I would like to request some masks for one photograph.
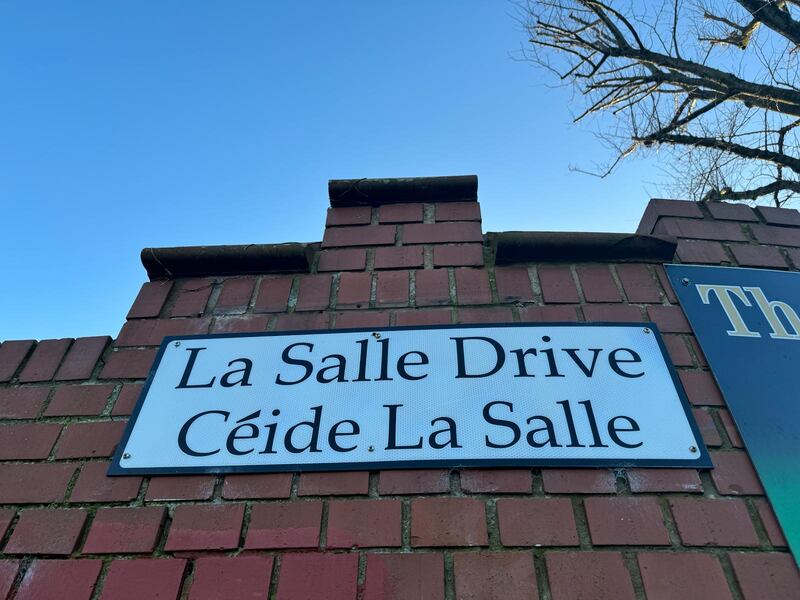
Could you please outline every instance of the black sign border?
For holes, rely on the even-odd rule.
[[[639,467],[712,469],[713,465],[705,443],[692,413],[689,401],[656,324],[652,322],[561,322],[460,324],[369,328],[356,328],[299,330],[175,336],[166,336],[162,342],[133,411],[129,418],[121,440],[116,449],[107,472],[107,476],[255,473],[371,471],[402,469],[437,468],[459,469],[466,467],[545,467],[574,468],[601,467],[618,468]],[[175,341],[234,338],[374,332],[380,333],[407,330],[433,330],[538,327],[568,327],[629,327],[648,328],[654,335],[680,400],[685,416],[697,443],[698,455],[697,459],[635,459],[629,460],[607,459],[472,459],[457,461],[450,459],[435,460],[297,464],[178,467],[124,468],[121,464],[124,452],[150,387],[167,346]]]

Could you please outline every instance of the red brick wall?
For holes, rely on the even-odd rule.
[[[214,598],[345,599],[364,598],[648,598],[797,598],[800,582],[792,558],[697,343],[658,264],[523,264],[495,267],[490,249],[484,245],[477,202],[434,205],[411,204],[329,209],[327,226],[310,274],[185,279],[145,283],[115,341],[104,338],[4,342],[0,350],[0,596],[21,599]],[[712,471],[656,469],[485,469],[163,477],[105,477],[107,465],[163,335],[292,329],[521,321],[640,321],[656,321],[684,384],[715,465]],[[649,204],[639,231],[677,235],[680,261],[789,269],[800,267],[800,215],[795,211],[656,200]]]

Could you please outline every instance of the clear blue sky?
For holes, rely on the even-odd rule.
[[[588,166],[609,156],[588,129],[571,126],[570,90],[551,89],[543,73],[511,57],[527,39],[512,15],[515,5],[502,1],[325,2],[321,1],[157,2],[0,2],[0,204],[3,212],[0,255],[0,339],[116,335],[146,273],[138,260],[141,247],[320,240],[322,235],[329,178],[478,174],[485,231],[524,230],[633,231],[659,174],[646,162],[631,162],[605,181],[569,171],[569,165]]]

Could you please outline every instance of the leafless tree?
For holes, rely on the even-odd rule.
[[[564,84],[573,86],[585,100],[575,121],[596,116],[601,137],[615,149],[614,158],[596,174],[606,175],[624,158],[636,152],[659,152],[667,155],[667,166],[679,190],[694,199],[738,201],[769,201],[779,206],[800,194],[800,0],[648,0],[623,2],[586,0],[529,0],[522,6],[523,22],[531,43],[525,57],[554,73]]]

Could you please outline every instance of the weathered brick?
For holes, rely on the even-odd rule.
[[[510,307],[483,307],[459,308],[457,314],[458,322],[463,324],[474,323],[482,324],[497,323],[509,323],[513,321],[513,314]]]
[[[366,570],[363,600],[444,600],[444,563],[442,554],[426,553],[402,554],[381,554],[367,554]]]
[[[60,339],[44,340],[38,343],[19,376],[20,383],[26,383],[51,380],[55,374],[66,352],[73,340],[69,338]]]
[[[98,509],[83,547],[83,554],[150,553],[155,549],[165,514],[165,509],[161,507],[115,507]]]
[[[19,572],[20,562],[16,560],[0,560],[0,598],[9,598],[12,587],[18,572]]]
[[[157,348],[148,348],[144,349],[125,349],[113,352],[109,354],[104,367],[101,372],[99,378],[102,379],[143,379],[147,376],[155,358]]]
[[[176,600],[180,592],[187,560],[181,559],[147,559],[141,558],[130,560],[115,560],[111,562],[103,584],[103,590],[99,600]]]
[[[458,304],[462,305],[469,304],[488,304],[492,302],[487,271],[480,269],[460,268],[455,270],[456,293]]]
[[[70,348],[55,377],[56,381],[68,381],[81,380],[90,378],[95,366],[112,339],[108,336],[77,338]]]
[[[381,471],[378,486],[379,494],[384,495],[407,494],[420,494],[443,493],[448,492],[450,488],[449,473],[447,469],[419,469],[417,470],[395,470]]]
[[[326,229],[323,237],[322,248],[360,246],[368,246],[393,245],[395,241],[396,226],[392,225],[366,225],[364,226],[352,227],[330,228]]]
[[[240,310],[244,310],[248,305],[252,296],[255,285],[255,280],[253,277],[229,278],[223,281],[221,291],[214,309],[219,311]]]
[[[461,600],[483,600],[489,598],[501,599],[524,598],[534,600],[539,598],[532,554],[525,552],[485,552],[473,553],[459,552],[454,554],[455,589],[457,598]]]
[[[335,314],[336,318],[334,328],[338,329],[355,328],[384,328],[390,326],[390,313],[387,311],[371,311],[367,312],[359,311],[346,311]]]
[[[582,306],[585,319],[588,322],[639,322],[643,320],[639,307],[625,304],[587,304]]]
[[[640,553],[637,557],[648,600],[670,600],[678,598],[682,600],[730,600],[732,597],[719,561],[715,556],[695,553],[690,554]]]
[[[764,495],[764,490],[746,452],[741,451],[719,452],[711,452],[712,461],[715,466],[710,472],[715,485],[719,493],[723,495]]]
[[[578,317],[575,306],[561,305],[563,306],[554,305],[556,306],[527,306],[519,310],[520,320],[523,322],[578,322]]]
[[[35,343],[33,340],[15,340],[13,341],[4,341],[0,347],[0,382],[5,382],[10,381],[23,362]]]
[[[571,501],[566,498],[505,498],[497,500],[498,527],[502,544],[506,546],[577,546],[579,542]]]
[[[737,499],[711,499],[673,498],[670,503],[680,536],[684,544],[690,546],[758,546],[758,539],[744,503]]]
[[[681,308],[677,306],[652,305],[647,307],[648,318],[656,324],[660,332],[665,333],[690,333],[692,330]]]
[[[484,502],[478,499],[460,498],[417,498],[412,501],[411,534],[411,545],[415,547],[438,546],[483,546],[488,545]]]
[[[674,469],[642,468],[640,469],[627,469],[627,476],[631,491],[635,493],[670,492],[693,493],[703,493],[703,487],[697,469]]]
[[[532,290],[530,277],[527,268],[521,267],[496,267],[494,271],[498,297],[501,302],[514,301],[523,301],[528,302],[534,300],[534,295]]]
[[[213,279],[207,278],[198,278],[194,279],[188,279],[183,281],[172,306],[169,311],[170,317],[196,317],[201,316],[204,312],[214,285]]]
[[[285,600],[351,600],[356,598],[358,570],[358,554],[344,554],[304,553],[306,554],[285,554],[282,560],[276,600]]]
[[[729,411],[727,410],[718,410],[717,413],[721,421],[732,446],[738,448],[743,448],[744,444],[742,439]]]
[[[0,419],[29,419],[34,418],[38,415],[48,396],[50,388],[46,387],[21,387],[17,388],[4,388],[0,389]]]
[[[322,515],[322,502],[318,501],[286,502],[258,504],[253,506],[250,522],[244,548],[253,549],[318,548]]]
[[[476,202],[445,202],[445,203],[435,203],[435,219],[437,222],[450,221],[481,221],[480,203]]]
[[[800,598],[800,574],[795,563],[790,555],[776,553],[760,554],[728,553],[737,580],[742,591],[744,600],[784,600]]]
[[[337,307],[354,307],[369,306],[370,298],[372,279],[372,274],[366,272],[360,273],[342,273],[339,282],[339,287],[337,299]]]
[[[642,303],[657,303],[661,302],[661,297],[659,287],[647,266],[638,264],[622,264],[616,266],[616,271],[629,302]]]
[[[206,500],[212,497],[216,480],[214,475],[187,475],[185,476],[158,476],[150,478],[145,499],[150,501],[179,500]]]
[[[219,317],[215,318],[210,333],[232,333],[261,332],[266,331],[270,317],[267,315],[258,315],[249,314],[245,315],[236,315]]]
[[[460,266],[473,267],[478,267],[483,266],[484,262],[483,255],[483,248],[481,244],[448,244],[446,245],[435,245],[433,248],[433,261],[434,267]]]
[[[13,520],[16,513],[14,509],[0,509],[0,540],[4,537],[10,525]]]
[[[267,600],[269,591],[273,560],[272,556],[251,556],[244,555],[235,557],[203,557],[194,561],[194,569],[191,587],[189,591],[188,600],[218,600],[224,598],[232,598],[231,594],[234,589],[237,598],[247,598],[247,600]]]
[[[711,373],[699,371],[679,371],[679,376],[688,398],[691,403],[695,405],[718,406],[724,406],[724,401]]]
[[[349,471],[347,472],[334,472],[302,473],[298,486],[298,495],[302,496],[313,495],[355,495],[368,493],[369,473],[365,471]]]
[[[766,244],[795,247],[800,247],[800,229],[766,225],[756,224],[751,224],[750,228],[754,235],[757,241]]]
[[[137,497],[141,484],[142,478],[133,476],[119,477],[110,477],[106,475],[110,463],[106,461],[85,463],[70,496],[70,502],[77,503],[128,501]]]
[[[366,250],[362,248],[354,248],[350,249],[330,250],[320,252],[318,267],[318,271],[322,272],[333,271],[356,271],[363,270],[366,265]]]
[[[403,244],[440,243],[451,243],[482,242],[483,238],[480,222],[448,222],[446,223],[424,224],[408,224],[403,227]]]
[[[404,306],[408,304],[409,298],[409,273],[406,271],[386,271],[377,273],[376,294],[376,301],[379,305],[386,306]]]
[[[61,426],[54,423],[19,423],[15,424],[0,425],[0,460],[33,460],[47,458],[61,430]]]
[[[722,440],[715,423],[709,412],[705,409],[701,408],[693,408],[692,412],[704,441],[707,446],[722,446]]]
[[[122,421],[108,421],[104,422],[82,423],[73,423],[65,426],[56,453],[56,459],[88,457],[107,457],[111,455],[121,439],[126,422]]]
[[[33,554],[68,555],[72,553],[82,532],[87,516],[86,510],[80,509],[56,509],[47,508],[23,510],[11,536],[4,550],[5,554]]]
[[[658,502],[655,498],[594,497],[585,499],[584,504],[593,545],[669,545],[670,541]]]
[[[390,247],[379,247],[375,249],[374,262],[374,269],[381,269],[412,268],[422,267],[424,260],[424,248],[421,246],[402,246],[398,247],[392,246]]]
[[[657,222],[661,217],[670,216],[703,219],[703,214],[699,207],[698,203],[682,200],[658,199],[651,199],[648,204],[639,224],[637,228],[637,233],[651,234]]]
[[[620,552],[550,552],[546,554],[546,563],[550,585],[552,600],[597,599],[633,600],[635,596],[630,577]]]
[[[350,225],[368,225],[371,220],[371,206],[357,206],[353,207],[345,207],[327,208],[326,227]]]
[[[127,315],[127,319],[148,318],[158,317],[172,287],[172,282],[167,280],[157,281],[147,282],[143,284],[132,306]]]
[[[208,505],[178,505],[175,509],[165,547],[166,551],[189,550],[218,550],[229,549],[238,547],[244,512],[244,504],[210,504]]]
[[[674,304],[678,302],[677,296],[676,296],[663,265],[653,265],[653,269],[660,284],[662,289],[666,296],[669,302]]]
[[[14,464],[0,464],[0,504],[23,504],[59,502],[63,499],[69,482],[77,467],[74,463],[62,463]]]
[[[532,484],[530,471],[526,469],[465,469],[460,472],[461,487],[464,491],[474,493],[530,493]]]
[[[143,389],[143,384],[133,384],[125,383],[122,387],[114,404],[112,411],[112,416],[123,416],[132,414],[135,405],[139,398]]]
[[[415,287],[416,291],[415,300],[417,306],[427,306],[448,304],[450,299],[449,286],[449,279],[447,270],[443,269],[437,269],[433,270],[418,270],[415,274]]]
[[[719,264],[730,263],[730,260],[721,243],[717,242],[686,240],[678,240],[677,255],[682,263],[711,264]]]
[[[416,309],[400,311],[395,311],[395,325],[400,326],[429,325],[446,324],[450,324],[452,320],[452,310],[448,308],[435,308],[431,309]]]
[[[169,336],[195,335],[208,333],[210,319],[148,319],[129,321],[124,324],[115,343],[116,347],[125,346],[153,346],[160,345],[164,337]]]
[[[403,203],[401,204],[392,204],[384,205],[379,208],[378,218],[380,223],[401,223],[422,222],[423,218],[423,204],[419,203]]]
[[[769,540],[772,545],[778,547],[786,547],[788,544],[775,515],[768,501],[763,499],[756,499],[754,503]]]
[[[585,265],[587,266],[577,266],[576,271],[583,293],[584,297],[587,302],[621,302],[622,298],[608,265]]]
[[[709,202],[704,204],[715,219],[751,222],[758,220],[752,208],[744,204],[721,202]]]
[[[686,344],[684,337],[679,335],[663,335],[662,339],[674,366],[693,366],[694,362]]]
[[[275,327],[275,331],[313,330],[327,329],[330,321],[330,314],[318,312],[300,313],[282,314],[278,316]]]
[[[616,488],[616,478],[612,470],[608,469],[542,469],[542,475],[544,490],[548,493],[614,493]]]
[[[654,229],[654,233],[669,235],[680,238],[723,241],[746,241],[747,239],[738,223],[732,223],[716,221],[703,221],[675,218],[661,218]]]
[[[65,416],[98,415],[102,412],[115,388],[113,385],[69,385],[57,387],[45,412],[45,416]]]
[[[800,213],[795,209],[764,206],[757,206],[756,210],[764,221],[766,223],[770,225],[778,225],[800,227]]]
[[[15,600],[89,600],[93,594],[94,586],[102,566],[102,561],[98,560],[34,560],[28,568],[16,594]]]
[[[273,276],[271,277],[264,277],[259,284],[257,295],[254,306],[254,312],[280,312],[285,310],[287,306],[293,279],[291,276]]]
[[[543,298],[546,303],[576,303],[580,301],[577,289],[569,267],[555,266],[542,266],[537,270]]]
[[[770,246],[764,246],[752,244],[730,244],[729,247],[738,265],[744,267],[762,267],[778,269],[788,269],[789,267],[783,256],[777,248]]]
[[[288,498],[291,490],[292,473],[271,473],[269,474],[235,474],[226,476],[223,484],[222,495],[224,499],[253,499]]]
[[[331,276],[326,274],[324,275],[305,275],[299,278],[299,288],[295,310],[318,310],[327,308],[330,300],[331,280]]]
[[[327,548],[374,547],[389,547],[401,545],[401,504],[399,500],[390,499],[349,500],[334,501],[329,504],[327,540]]]

